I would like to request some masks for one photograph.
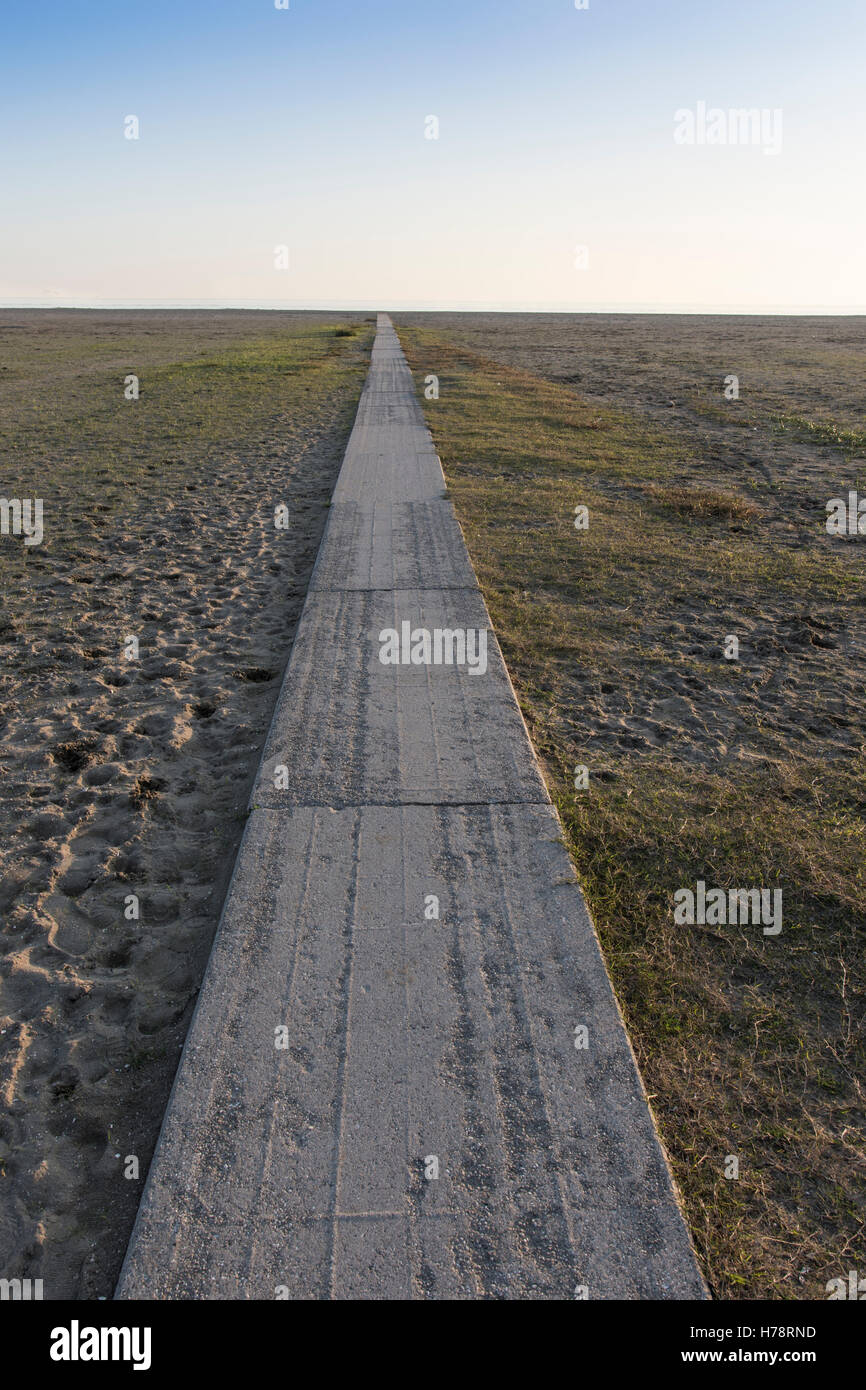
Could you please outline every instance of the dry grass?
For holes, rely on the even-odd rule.
[[[441,400],[423,403],[498,635],[567,834],[683,1197],[706,1276],[717,1297],[824,1298],[826,1281],[866,1262],[864,1194],[864,848],[866,844],[864,546],[834,544],[823,529],[823,502],[838,491],[839,459],[817,460],[808,487],[750,464],[773,456],[773,421],[752,417],[748,460],[727,466],[723,488],[702,460],[706,440],[578,399],[573,386],[503,365],[492,332],[486,355],[468,350],[455,327],[445,335],[396,323],[419,385],[430,370],[441,376]],[[764,937],[759,927],[681,927],[673,924],[672,893],[701,879],[714,886],[783,888],[784,924],[780,937]],[[741,637],[740,661],[724,661],[722,643],[730,632]],[[590,529],[576,532],[572,516],[578,503],[589,507]],[[590,768],[590,791],[574,792],[577,764]],[[727,1155],[739,1157],[739,1180],[724,1176]],[[723,427],[739,434],[736,414]]]
[[[650,485],[646,490],[648,498],[664,507],[669,508],[682,516],[700,519],[723,519],[743,522],[752,520],[760,515],[760,508],[745,498],[708,487],[665,487]]]

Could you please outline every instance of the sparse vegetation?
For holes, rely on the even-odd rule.
[[[712,488],[672,486],[668,487],[650,485],[647,489],[647,496],[662,507],[670,508],[682,516],[703,519],[726,519],[730,521],[750,521],[760,514],[760,509],[752,502],[747,499]]]
[[[725,443],[741,437],[740,414],[718,408],[718,439],[687,425],[667,429],[648,413],[580,400],[573,385],[503,363],[504,335],[467,316],[444,330],[396,320],[488,605],[575,859],[684,1201],[706,1275],[716,1297],[824,1298],[826,1281],[866,1261],[863,1191],[866,1051],[863,1040],[866,806],[864,657],[864,548],[835,546],[824,530],[823,499],[838,490],[840,459],[808,461],[815,471],[809,483],[779,476],[771,414],[755,406],[746,459]],[[671,894],[701,878],[713,885],[784,888],[784,929],[768,939],[757,928],[675,927]],[[440,401],[424,402],[423,377],[433,369],[441,377]],[[724,661],[721,643],[728,632],[740,635],[740,661]],[[590,791],[573,790],[575,764],[590,767]],[[589,507],[590,529],[576,532],[572,516],[578,503]],[[725,1179],[728,1154],[740,1158],[739,1180]],[[725,466],[704,462],[708,445]]]
[[[782,433],[790,431],[810,442],[838,450],[847,455],[854,455],[866,452],[866,429],[847,428],[831,420],[819,420],[807,419],[794,414],[778,416],[775,422],[776,429]]]

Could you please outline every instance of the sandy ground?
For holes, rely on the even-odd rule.
[[[192,446],[169,477],[159,463],[166,425],[157,420],[143,447],[151,452],[133,496],[97,511],[117,477],[89,491],[94,534],[58,519],[74,511],[75,468],[55,461],[51,544],[32,548],[21,570],[21,539],[3,537],[4,559],[19,546],[0,612],[0,764],[4,789],[0,811],[0,1095],[0,1275],[43,1278],[46,1298],[111,1297],[244,823],[245,805],[319,542],[368,355],[360,339],[347,350],[355,366],[338,381],[311,386],[302,410],[284,378],[284,400],[246,443],[211,441],[205,459]],[[59,353],[65,325],[6,313],[0,320],[3,361],[16,376],[18,423],[29,395],[38,401],[42,367],[33,358],[21,373],[22,337],[33,334],[51,362],[82,363],[97,342],[99,369],[122,374],[128,335],[95,315]],[[197,325],[188,315],[148,319],[153,361],[205,346],[211,354],[260,329],[236,316]],[[87,419],[78,373],[69,370],[69,397],[78,393],[78,420],[69,422],[70,451],[87,455]],[[290,506],[290,530],[273,529],[273,498]],[[140,640],[140,659],[127,661],[123,643],[131,632]],[[138,1159],[138,1178],[126,1178],[129,1155]]]

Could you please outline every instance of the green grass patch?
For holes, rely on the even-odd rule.
[[[791,433],[807,442],[836,449],[847,455],[856,455],[866,452],[866,429],[847,428],[831,420],[815,420],[792,414],[783,414],[775,418],[774,426],[778,433]]]

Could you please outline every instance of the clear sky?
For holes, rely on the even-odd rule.
[[[587,309],[602,308],[866,310],[866,0],[591,0],[584,11],[571,0],[294,0],[282,11],[270,0],[29,0],[0,6],[0,303]],[[733,143],[739,107],[766,112],[764,138]],[[124,137],[128,115],[140,121],[138,140]],[[288,270],[274,266],[277,246],[288,246]],[[430,115],[439,119],[438,139],[426,139]]]

